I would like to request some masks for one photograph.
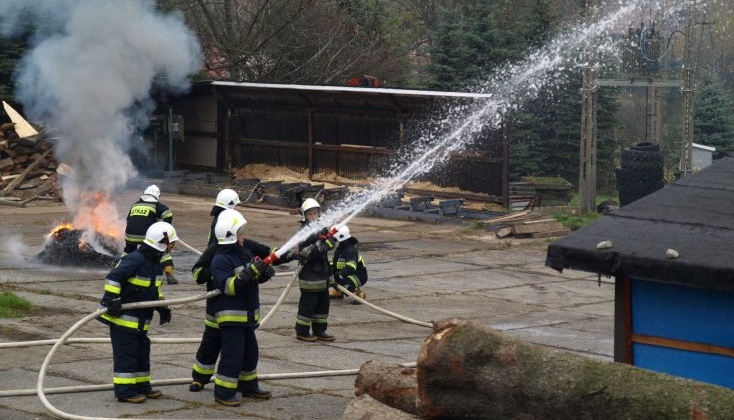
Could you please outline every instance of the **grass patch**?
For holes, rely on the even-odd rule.
[[[18,296],[11,292],[3,291],[5,292],[0,292],[0,318],[17,318],[25,316],[33,310],[33,304],[25,299]]]
[[[565,229],[576,230],[582,227],[589,225],[603,216],[602,214],[598,213],[574,214],[563,212],[556,212],[553,216],[555,220],[561,222]]]

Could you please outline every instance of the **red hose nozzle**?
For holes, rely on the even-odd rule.
[[[264,263],[268,265],[270,265],[278,260],[279,257],[278,256],[275,252],[273,252],[264,259],[263,260]]]
[[[333,226],[329,232],[328,235],[328,237],[332,237],[336,234],[338,230],[336,226]]]

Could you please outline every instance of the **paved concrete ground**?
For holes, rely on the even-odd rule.
[[[607,360],[612,360],[613,284],[586,273],[568,271],[561,274],[544,267],[546,240],[496,240],[491,233],[478,233],[466,225],[452,224],[437,225],[370,218],[355,218],[350,224],[368,264],[370,280],[365,288],[369,302],[422,322],[453,317],[470,318],[527,341]],[[50,228],[68,217],[64,206],[38,202],[29,208],[0,207],[2,259],[0,263],[0,289],[12,290],[39,306],[32,318],[1,320],[0,342],[58,338],[74,323],[96,309],[107,270],[62,268],[39,265],[28,258],[38,253]],[[390,363],[415,362],[422,342],[431,330],[391,318],[362,305],[353,305],[346,301],[332,301],[328,330],[338,338],[333,344],[297,342],[293,330],[299,292],[295,287],[269,322],[258,330],[260,353],[259,373],[265,374],[357,368],[369,359]],[[214,403],[210,384],[200,393],[189,393],[187,385],[160,386],[166,397],[137,405],[117,403],[111,390],[46,396],[58,410],[82,417],[177,418],[337,419],[353,396],[354,376],[330,377],[263,381],[263,387],[273,391],[273,398],[266,401],[246,401],[239,408],[226,408]],[[51,361],[45,387],[103,384],[111,382],[112,365],[110,344],[71,344],[62,348]],[[51,346],[0,349],[1,391],[36,388],[38,371]],[[182,240],[200,250],[205,245],[212,199],[166,194],[161,199],[174,211],[174,223]],[[282,210],[243,207],[251,237],[269,245],[282,246],[296,229],[299,217]],[[152,357],[153,379],[188,378],[197,344],[153,344]],[[173,321],[166,326],[153,325],[150,337],[198,338],[202,331],[203,301],[173,308]],[[179,285],[163,285],[166,298],[181,298],[203,292],[191,279],[189,269],[198,256],[178,245],[174,254]],[[37,396],[0,397],[0,417],[6,419],[52,418]],[[267,314],[289,278],[280,276],[261,287],[262,313]],[[107,337],[107,328],[95,320],[83,327],[74,337]],[[119,211],[124,214],[139,192],[130,190],[119,201]],[[292,271],[294,267],[285,267],[280,271]]]

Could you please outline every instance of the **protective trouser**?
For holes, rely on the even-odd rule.
[[[217,359],[221,349],[221,330],[207,325],[204,330],[200,344],[196,354],[196,358],[192,370],[192,378],[194,382],[198,382],[204,385],[210,382],[211,378],[214,373]]]
[[[315,292],[308,292],[301,290],[301,295],[299,301],[296,325],[295,329],[297,334],[306,336],[310,334],[310,329],[315,334],[327,331],[327,322],[330,304],[329,292],[326,290]]]
[[[113,365],[114,373],[113,380],[115,397],[120,398],[130,397],[140,394],[147,394],[152,392],[150,366],[150,340],[146,334],[122,331],[116,328],[110,327],[110,335],[113,353]]]
[[[259,350],[254,327],[250,326],[242,326],[220,325],[221,335],[221,355],[216,374],[214,393],[215,399],[230,400],[236,398],[237,391],[248,393],[258,390],[258,384],[256,368],[258,361]]]

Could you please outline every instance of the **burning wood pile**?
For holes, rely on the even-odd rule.
[[[91,232],[81,229],[75,229],[71,223],[61,223],[48,235],[44,249],[36,256],[42,263],[64,266],[89,267],[113,267],[119,258],[120,250],[116,239],[112,236],[98,232]]]
[[[0,190],[1,204],[23,206],[27,203],[41,196],[46,196],[57,200],[61,200],[61,192],[58,180],[57,169],[59,165],[54,156],[52,144],[40,135],[22,136],[17,133],[15,123],[10,122],[0,125]]]

